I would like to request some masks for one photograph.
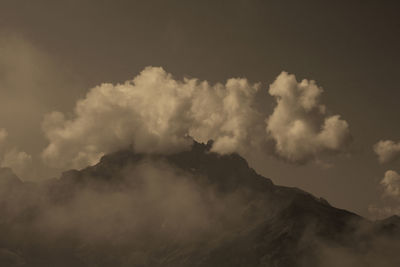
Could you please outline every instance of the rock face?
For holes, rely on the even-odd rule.
[[[149,155],[137,154],[131,149],[123,150],[104,156],[99,163],[79,171],[75,170],[64,172],[60,179],[49,180],[40,184],[23,183],[9,171],[0,171],[0,266],[216,266],[273,266],[277,267],[316,266],[328,267],[339,266],[400,266],[400,219],[395,216],[379,222],[371,222],[353,213],[330,206],[326,200],[317,198],[299,189],[274,185],[270,180],[259,175],[249,167],[246,161],[237,154],[221,156],[209,151],[210,145],[195,143],[190,151],[167,155]]]

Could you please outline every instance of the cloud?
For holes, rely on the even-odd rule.
[[[393,170],[387,170],[385,173],[383,178],[380,183],[383,189],[382,197],[382,203],[379,205],[374,204],[369,206],[369,212],[373,217],[377,218],[381,218],[393,215],[393,214],[400,215],[400,174]],[[391,140],[381,140],[372,147],[374,151],[377,155],[380,163],[389,163],[394,161],[400,157],[400,142],[396,142]]]
[[[6,128],[10,137],[9,141],[28,151],[33,154],[39,154],[47,144],[47,140],[44,136],[40,126],[44,115],[54,110],[56,106],[58,110],[69,110],[76,101],[80,95],[80,76],[73,73],[66,64],[57,64],[51,54],[46,51],[37,43],[32,42],[22,34],[1,29],[0,31],[0,128]],[[44,177],[58,175],[40,161],[35,161],[35,171],[30,173],[30,178],[40,179]]]
[[[395,214],[400,215],[400,174],[393,170],[389,170],[385,172],[384,177],[380,182],[383,190],[381,202],[382,203],[370,205],[368,209],[370,214],[374,218],[379,219],[387,217]]]
[[[214,140],[213,152],[228,153],[236,151],[250,138],[249,131],[258,113],[251,107],[254,96],[258,89],[258,84],[252,85],[244,79],[230,79],[224,84],[210,85],[206,82],[200,82],[195,79],[176,80],[161,68],[147,67],[135,78],[122,84],[103,84],[90,90],[84,99],[79,100],[75,107],[73,117],[68,119],[61,112],[54,112],[46,116],[43,125],[43,129],[50,143],[43,153],[43,158],[52,165],[58,165],[70,162],[72,166],[76,168],[95,163],[103,154],[127,145],[131,143],[137,152],[152,153],[171,153],[188,149],[192,143],[192,138],[204,142],[210,139]]]
[[[281,157],[291,162],[305,162],[316,157],[322,153],[343,151],[346,147],[350,140],[349,126],[347,122],[341,119],[339,115],[330,116],[326,116],[326,107],[319,103],[319,98],[323,91],[314,81],[303,80],[299,83],[294,76],[283,71],[270,86],[269,94],[276,98],[277,104],[272,114],[267,120],[267,132],[275,142],[275,151]]]
[[[5,153],[1,162],[1,167],[9,167],[14,170],[16,174],[24,178],[24,174],[27,170],[32,162],[32,156],[23,151],[19,151],[15,148],[11,150]]]
[[[211,139],[214,141],[211,151],[223,154],[236,152],[243,155],[261,147],[268,147],[268,143],[272,140],[277,141],[277,150],[280,157],[293,161],[304,161],[315,158],[321,152],[340,150],[344,148],[349,136],[348,124],[337,115],[325,118],[320,125],[315,119],[323,119],[325,108],[317,102],[322,90],[312,82],[303,81],[300,85],[296,82],[294,76],[282,73],[271,87],[270,94],[278,98],[278,106],[268,120],[267,132],[264,127],[267,115],[256,108],[255,101],[261,84],[251,84],[246,79],[234,78],[230,79],[224,84],[218,83],[212,86],[206,81],[185,78],[179,81],[160,67],[146,67],[136,78],[117,85],[106,83],[91,89],[84,98],[78,101],[71,117],[59,112],[48,113],[43,122],[43,130],[49,142],[41,156],[49,166],[79,168],[96,163],[103,154],[113,151],[131,144],[137,152],[150,153],[172,153],[188,149],[194,140],[204,143]],[[265,152],[270,153],[267,148]]]
[[[400,142],[395,142],[391,140],[381,140],[373,146],[374,153],[375,152],[378,156],[379,162],[382,163],[386,163],[391,162],[400,157]]]
[[[9,133],[4,129],[0,127],[0,167],[8,167],[12,169],[18,175],[23,177],[26,173],[32,162],[32,156],[26,153],[27,152],[17,150],[15,147],[9,148],[6,143],[7,138]]]
[[[387,196],[393,197],[397,198],[398,196],[400,199],[400,174],[395,171],[391,170],[386,171],[386,172],[384,177],[380,183],[384,188],[384,194]]]

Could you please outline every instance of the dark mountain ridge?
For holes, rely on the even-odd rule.
[[[270,179],[261,176],[248,166],[247,162],[237,154],[221,155],[210,152],[211,142],[206,145],[194,142],[191,150],[169,155],[153,155],[137,154],[130,148],[103,156],[99,163],[81,170],[71,170],[63,173],[60,179],[53,179],[41,184],[23,183],[8,170],[0,172],[0,266],[278,266],[327,266],[400,266],[400,258],[396,252],[400,247],[400,218],[392,217],[381,221],[371,222],[351,212],[333,207],[326,201],[299,189],[274,185]]]

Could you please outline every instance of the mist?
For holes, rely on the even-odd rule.
[[[59,179],[52,179],[36,183],[20,181],[9,169],[0,169],[0,205],[0,262],[9,266],[187,266],[195,262],[200,266],[233,266],[263,266],[261,262],[301,266],[378,266],[393,266],[399,261],[396,255],[399,242],[384,234],[374,235],[376,225],[350,213],[341,219],[344,214],[302,190],[275,186],[267,179],[259,176],[237,155],[221,156],[213,152],[203,155],[192,151],[166,157],[126,152],[109,155],[94,166],[79,171],[75,170],[65,171]],[[338,215],[315,217],[314,213],[325,214],[326,209],[333,209]],[[298,216],[299,207],[310,209]],[[132,159],[131,163],[124,163],[124,156]],[[204,170],[192,166],[208,166]],[[192,157],[196,158],[199,162],[192,162]],[[213,171],[222,177],[213,176]]]
[[[34,266],[42,266],[50,261],[57,266],[105,266],[168,265],[169,258],[161,259],[165,262],[155,262],[157,254],[176,247],[184,246],[183,254],[175,257],[184,257],[194,252],[205,242],[212,246],[217,246],[237,229],[252,222],[242,216],[248,207],[241,194],[235,193],[220,195],[212,187],[196,183],[192,175],[178,170],[161,161],[149,161],[122,169],[116,181],[104,181],[83,177],[81,181],[72,182],[66,173],[59,183],[50,180],[38,184],[21,182],[14,177],[10,171],[4,171],[1,180],[0,195],[1,211],[1,246],[9,250],[8,258],[0,253],[0,263],[2,259],[10,266],[26,266],[22,263],[27,261]],[[108,256],[99,258],[104,253]]]

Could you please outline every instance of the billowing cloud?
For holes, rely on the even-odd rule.
[[[391,140],[381,140],[373,146],[373,148],[375,152],[378,156],[378,158],[381,163],[385,163],[390,162],[400,157],[400,142],[395,142]]]
[[[0,167],[8,167],[12,169],[18,175],[24,177],[25,172],[29,167],[32,161],[32,156],[26,153],[27,152],[17,150],[15,147],[9,148],[6,145],[6,140],[8,136],[8,132],[4,129],[0,127]]]
[[[369,207],[369,211],[372,216],[378,218],[386,217],[395,214],[400,215],[400,174],[393,170],[387,170],[385,173],[383,178],[380,183],[383,189],[382,199],[382,203],[379,205],[372,205]],[[374,151],[377,155],[380,163],[388,163],[392,162],[400,157],[400,142],[396,142],[391,140],[381,140],[372,147]]]
[[[108,84],[103,84],[90,90],[86,97],[77,103],[72,118],[66,118],[61,112],[54,112],[46,116],[43,126],[44,131],[50,143],[43,153],[43,158],[49,163],[55,166],[66,164],[77,168],[96,162],[103,154],[124,146],[131,144],[137,152],[153,153],[171,153],[190,148],[193,139],[204,142],[212,138],[215,142],[212,150],[222,153],[228,153],[236,151],[250,139],[249,132],[256,119],[258,113],[251,106],[259,85],[250,85],[245,79],[229,79],[225,85],[219,84],[212,86],[205,82],[200,82],[195,79],[176,80],[161,68],[148,67],[131,81],[116,85]]]
[[[394,215],[400,215],[400,174],[393,170],[389,170],[385,172],[384,177],[380,182],[383,190],[382,197],[380,203],[371,205],[369,207],[369,212],[372,217],[376,219],[379,219]]]
[[[326,116],[326,107],[319,103],[319,97],[323,91],[314,81],[302,80],[299,84],[294,76],[283,71],[270,86],[269,93],[276,99],[277,104],[272,114],[267,120],[267,131],[276,144],[275,148],[278,155],[287,160],[293,162],[304,162],[315,157],[320,153],[342,151],[348,143],[350,138],[349,126],[347,122],[341,119],[339,115],[330,116]]]
[[[131,144],[137,152],[150,153],[172,153],[190,148],[193,139],[199,142],[206,142],[210,139],[214,140],[212,151],[223,154],[235,152],[245,154],[255,148],[266,147],[267,142],[276,141],[277,151],[280,156],[291,161],[304,161],[314,158],[321,152],[341,150],[345,145],[349,136],[348,124],[337,115],[324,118],[325,108],[317,102],[322,90],[312,82],[304,81],[298,85],[293,76],[283,72],[271,87],[270,94],[278,98],[278,105],[267,121],[267,132],[265,126],[267,115],[257,109],[254,103],[261,85],[249,83],[246,79],[232,78],[224,84],[218,83],[212,86],[206,81],[190,79],[177,80],[161,68],[147,67],[135,78],[122,84],[103,84],[90,90],[84,99],[78,101],[71,116],[67,116],[59,112],[53,112],[47,115],[43,123],[43,129],[49,142],[42,155],[45,162],[55,167],[70,167],[79,168],[96,162],[104,154]]]
[[[400,198],[400,174],[395,171],[391,170],[385,171],[385,175],[381,182],[381,184],[384,188],[384,194],[391,197],[396,197]]]

